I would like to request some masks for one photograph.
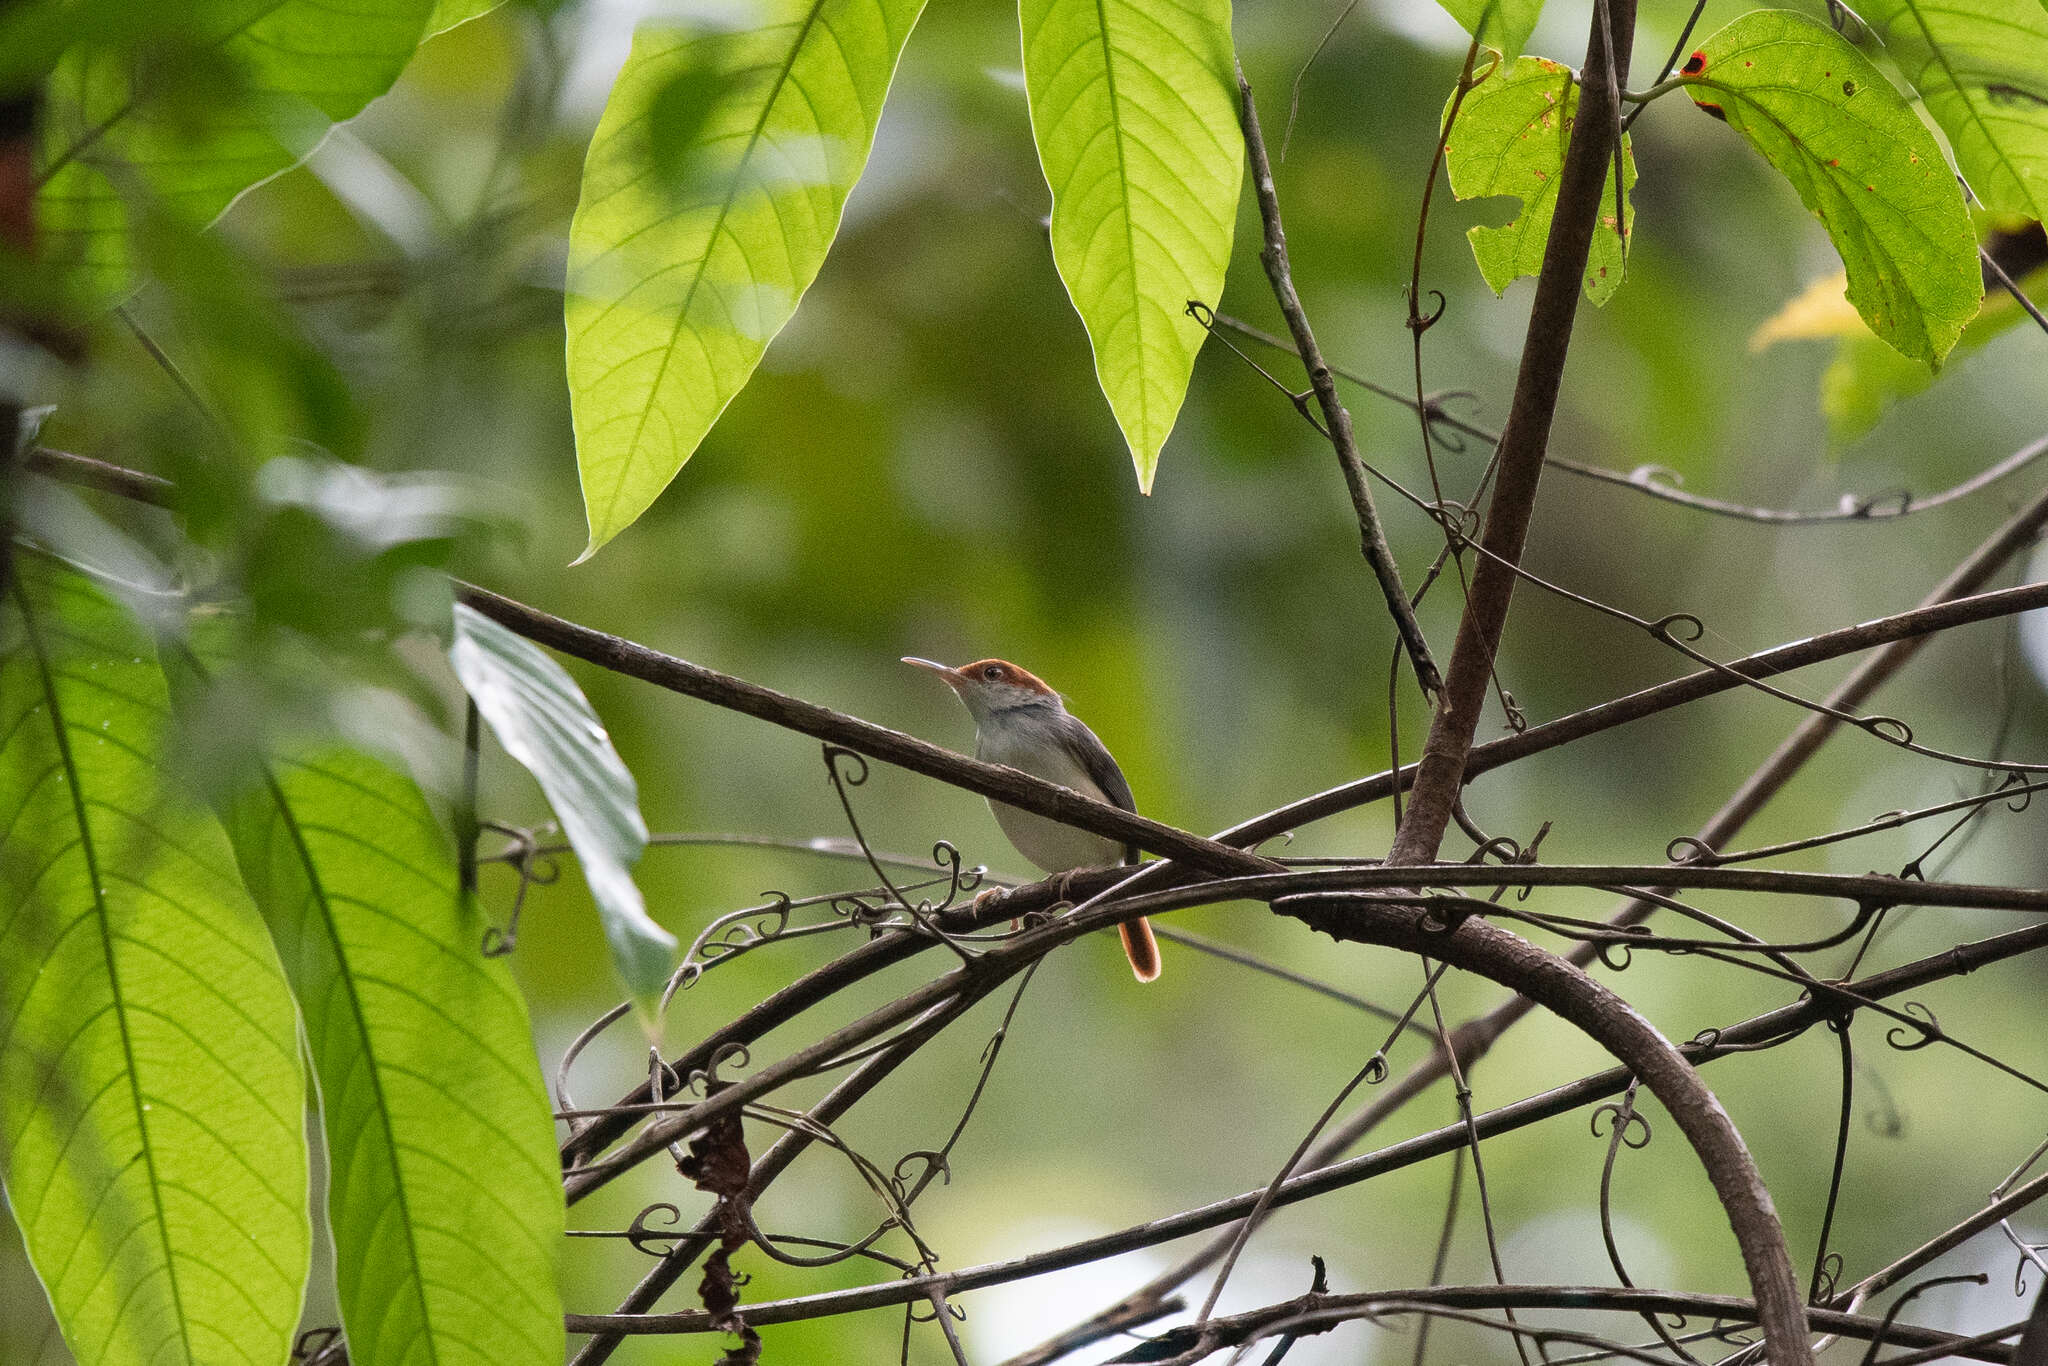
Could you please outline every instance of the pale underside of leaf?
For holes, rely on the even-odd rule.
[[[49,82],[38,211],[46,258],[75,266],[103,290],[128,285],[134,261],[133,234],[148,215],[158,212],[182,228],[197,229],[213,221],[243,193],[309,156],[331,123],[350,118],[392,85],[421,39],[433,0],[252,0],[210,45],[240,75],[240,89],[209,104],[196,120],[190,107],[169,108],[137,79],[130,55],[78,47],[67,52]]]
[[[1720,115],[1784,176],[1827,230],[1847,271],[1849,298],[1875,333],[1906,355],[1939,361],[1977,310],[1982,293],[1975,238],[1961,193],[1932,135],[1876,68],[1824,24],[1784,11],[1757,11],[1739,18],[1708,40],[1683,69],[1694,102]]]
[[[336,1248],[341,1313],[352,1360],[362,1366],[560,1366],[564,1345],[556,1261],[564,1216],[550,1117],[522,1001],[503,963],[481,955],[479,920],[461,902],[450,848],[412,782],[359,753],[329,749],[281,762],[229,812],[229,829],[245,878],[269,922],[304,1010],[306,1039],[321,1086],[321,1108],[330,1160],[329,1214]]]
[[[1054,263],[1088,332],[1100,382],[1133,456],[1141,488],[1149,492],[1161,447],[1175,423],[1205,330],[1186,313],[1189,301],[1217,303],[1229,260],[1243,162],[1227,0],[1160,5],[1120,0],[1026,0],[1020,7],[1026,82],[1034,136],[1052,197],[1051,234]]]
[[[847,195],[865,168],[887,89],[924,0],[776,0],[759,26],[744,32],[698,33],[654,26],[640,29],[591,143],[571,234],[566,314],[568,380],[590,539],[585,558],[637,518],[673,478],[750,375],[813,281],[838,230]],[[713,88],[677,178],[656,172],[652,123],[662,91],[678,81],[709,81]]]
[[[1857,9],[1879,34],[1950,141],[1959,166],[1981,203],[1990,209],[2040,219],[2048,216],[2048,8],[2038,0],[1871,0]]]
[[[77,577],[16,553],[17,584],[0,612],[0,1010],[0,1172],[31,1257],[76,1359],[102,1366],[280,1362],[290,1352],[310,1257],[303,1082],[292,1006],[275,952],[237,879],[220,827],[163,787],[157,767],[167,690],[151,644],[119,608]]]
[[[1570,68],[1545,59],[1525,57],[1498,65],[1463,100],[1446,149],[1446,170],[1453,193],[1461,199],[1508,195],[1522,200],[1521,212],[1506,226],[1474,226],[1468,233],[1476,261],[1489,286],[1501,294],[1515,279],[1540,272],[1552,220],[1570,131],[1578,109],[1579,91]],[[1591,244],[1583,283],[1588,300],[1603,305],[1623,283],[1627,236],[1633,227],[1632,192],[1636,177],[1631,143],[1624,135],[1622,212],[1627,223],[1617,223],[1612,169],[1605,182],[1599,225]]]
[[[637,802],[637,785],[581,690],[563,668],[537,646],[463,604],[454,607],[455,638],[449,655],[457,675],[504,748],[538,780],[571,843],[600,913],[616,968],[637,1001],[650,1008],[675,966],[676,940],[649,917],[631,871],[647,843],[647,830]]]

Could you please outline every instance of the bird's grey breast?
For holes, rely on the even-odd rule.
[[[1097,800],[1115,803],[1090,773],[1080,746],[1093,736],[1079,722],[1060,710],[1031,708],[1026,714],[1007,713],[1000,724],[978,728],[977,757],[987,762],[1010,766]],[[1114,842],[991,799],[991,811],[1011,843],[1044,872],[1060,872],[1076,868],[1114,865],[1122,860],[1123,850]]]

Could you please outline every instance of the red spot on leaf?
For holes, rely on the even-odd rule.
[[[1706,67],[1706,56],[1703,50],[1699,50],[1692,55],[1682,68],[1682,74],[1689,75],[1699,75]]]

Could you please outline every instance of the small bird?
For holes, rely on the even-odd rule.
[[[1011,767],[1136,814],[1135,801],[1128,783],[1108,749],[1089,727],[1066,711],[1061,696],[1024,669],[1000,659],[987,659],[955,668],[921,658],[905,657],[902,662],[933,672],[946,681],[965,704],[977,725],[977,759]],[[1000,827],[1018,851],[1049,875],[1137,861],[1134,847],[990,799],[989,806]],[[1147,920],[1140,918],[1118,926],[1130,967],[1140,982],[1154,981],[1162,971],[1157,943]]]

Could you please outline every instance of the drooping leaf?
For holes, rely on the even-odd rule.
[[[1228,0],[1152,3],[1147,0],[1023,0],[1020,7],[1027,93],[1036,145],[1052,196],[1051,239],[1055,264],[1090,337],[1098,378],[1133,456],[1141,489],[1149,493],[1161,447],[1174,425],[1205,331],[1185,310],[1190,299],[1213,305],[1220,296],[1231,248],[1243,161]]]
[[[640,29],[591,143],[571,232],[566,312],[568,378],[591,553],[633,522],[668,484],[741,388],[814,279],[837,232],[846,198],[864,169],[898,58],[925,0],[771,0],[748,11],[759,19],[749,30],[700,32],[656,25]],[[684,100],[695,127],[671,139],[659,116],[678,82],[696,82],[715,92],[707,101]],[[677,174],[655,174],[662,163],[681,168]]]
[[[1440,0],[1441,5],[1473,37],[1486,46],[1501,52],[1506,59],[1514,59],[1521,54],[1540,17],[1543,0]]]
[[[220,826],[165,787],[158,767],[168,696],[154,647],[125,612],[78,576],[17,552],[16,580],[0,613],[0,1149],[7,1197],[73,1354],[95,1366],[268,1366],[289,1356],[310,1258],[303,1076],[292,1005],[275,951],[241,884]]]
[[[129,285],[134,258],[131,234],[155,214],[193,230],[207,225],[246,190],[288,168],[312,151],[331,123],[352,117],[393,83],[420,41],[433,0],[202,0],[190,7],[176,41],[136,46],[80,44],[67,52],[49,83],[38,211],[48,259],[76,265],[92,285],[109,292]]]
[[[1870,0],[1857,6],[1858,13],[1873,26],[1949,140],[1959,166],[1981,204],[1996,212],[2020,214],[2036,220],[2048,218],[2048,8],[2038,0]]]
[[[1809,210],[1823,223],[1847,271],[1848,298],[1876,334],[1906,356],[1937,361],[1946,355],[1977,310],[1982,292],[1976,240],[1960,190],[1930,131],[1875,67],[1827,25],[1791,12],[1762,10],[1743,15],[1711,37],[1680,69],[1694,103],[1728,123],[1789,181]]]
[[[334,749],[277,761],[227,812],[229,834],[246,882],[268,922],[303,1010],[307,1043],[320,1082],[322,1119],[330,1165],[328,1212],[335,1245],[340,1309],[351,1360],[363,1366],[560,1366],[565,1346],[556,1261],[565,1218],[552,1124],[523,1002],[505,963],[481,954],[482,923],[456,887],[454,851],[411,781],[357,752]]]
[[[646,1007],[659,995],[675,965],[677,940],[649,917],[631,871],[647,843],[647,830],[637,803],[637,785],[575,681],[542,649],[460,602],[454,606],[454,641],[449,654],[457,675],[503,747],[537,778],[576,853],[601,917],[616,970],[636,1000]]]
[[[1446,149],[1446,168],[1452,192],[1461,199],[1508,195],[1522,200],[1521,213],[1504,227],[1476,226],[1467,231],[1475,258],[1486,281],[1499,295],[1518,277],[1539,273],[1557,198],[1566,147],[1578,107],[1579,89],[1571,69],[1547,59],[1524,57],[1500,64],[1469,91],[1461,106]],[[1637,175],[1628,137],[1623,137],[1623,225],[1616,224],[1612,170],[1605,181],[1599,227],[1592,238],[1584,284],[1587,299],[1604,305],[1620,285],[1625,271],[1627,237],[1633,226],[1632,191]]]

